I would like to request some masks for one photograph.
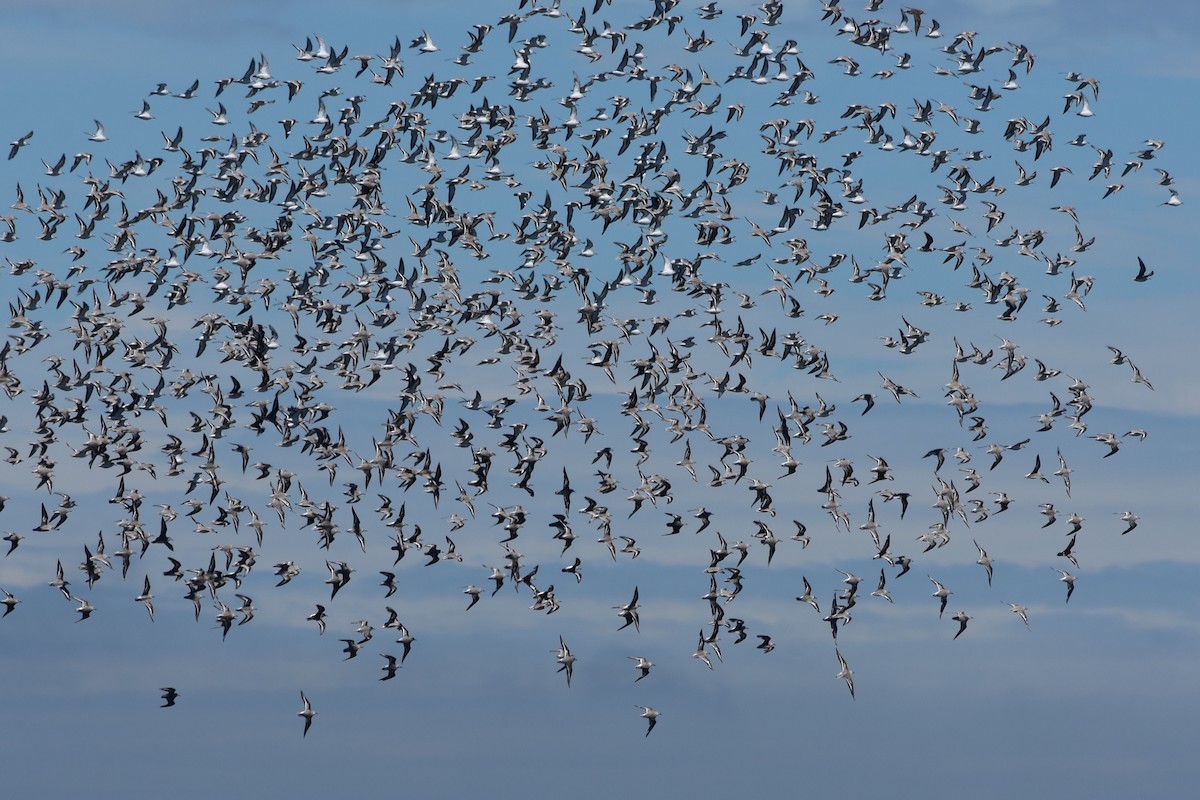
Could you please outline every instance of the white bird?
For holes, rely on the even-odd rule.
[[[988,585],[991,586],[993,574],[993,564],[991,559],[985,550],[978,543],[973,540],[978,552],[979,556],[976,562],[978,564],[984,566],[987,575]]]
[[[148,575],[144,577],[144,587],[142,593],[135,598],[135,602],[143,602],[147,610],[151,621],[154,621],[154,613],[153,597],[151,593],[150,580]]]
[[[420,36],[412,40],[410,46],[417,49],[423,53],[429,53],[436,52],[440,49],[434,43],[430,35],[423,30]]]
[[[565,672],[568,687],[570,687],[573,673],[573,666],[576,660],[574,656],[566,645],[561,635],[560,638],[560,646],[556,653],[556,660],[560,665],[558,672]]]
[[[1028,629],[1029,624],[1026,606],[1013,603],[1007,603],[1010,607],[1011,611],[1019,616],[1022,620]]]
[[[841,655],[839,650],[835,646],[835,651],[840,667],[836,677],[845,681],[852,698],[855,699],[855,690],[853,676],[853,672],[845,660]]]
[[[1067,590],[1066,601],[1068,602],[1075,588],[1076,576],[1073,575],[1065,571],[1056,569],[1060,574],[1060,581],[1065,583],[1067,586]]]
[[[86,599],[78,597],[73,597],[74,600],[79,602],[80,604],[76,611],[81,615],[79,620],[75,622],[81,622],[89,618],[92,613],[95,609]]]
[[[103,126],[99,120],[94,120],[95,124],[95,130],[88,138],[89,141],[96,142],[106,142],[108,139]]]
[[[951,618],[959,622],[960,626],[953,639],[956,639],[966,630],[967,624],[970,618],[965,612],[960,610]]]
[[[314,711],[310,702],[302,690],[300,693],[302,698],[303,708],[297,715],[302,717],[305,721],[302,737],[305,737],[312,723],[313,718],[316,716],[317,712]]]
[[[5,597],[0,601],[0,605],[5,605],[5,610],[2,616],[6,616],[13,611],[16,605],[22,602],[12,594],[6,590],[0,588],[0,591],[4,591]]]
[[[643,713],[638,716],[648,719],[648,726],[645,736],[648,736],[654,728],[661,713],[652,707],[637,705],[635,703],[635,707],[643,709]]]

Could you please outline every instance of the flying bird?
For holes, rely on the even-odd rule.
[[[844,680],[851,695],[852,699],[855,699],[855,688],[853,676],[853,672],[838,649],[834,648],[839,664],[839,671],[836,676],[839,679]]]
[[[556,652],[556,660],[559,665],[558,672],[565,672],[565,675],[568,687],[570,687],[574,666],[576,659],[560,636],[559,638],[560,644],[559,648]]]
[[[648,724],[645,736],[649,736],[650,733],[654,728],[657,723],[657,719],[661,716],[661,712],[649,706],[645,706],[635,705],[635,707],[643,709],[643,713],[638,716],[648,720]]]
[[[1029,628],[1029,624],[1026,606],[1020,604],[1008,603],[1012,612],[1018,615],[1027,628]]]
[[[308,731],[311,726],[313,718],[318,714],[313,708],[310,702],[302,690],[301,695],[303,706],[301,711],[296,714],[304,719],[304,726],[301,738],[306,737]]]
[[[1153,270],[1148,270],[1142,258],[1140,256],[1137,258],[1138,264],[1138,271],[1133,280],[1136,282],[1143,282],[1147,281],[1155,274]]]

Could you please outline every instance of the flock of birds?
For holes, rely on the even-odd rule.
[[[531,610],[550,616],[568,602],[590,566],[620,565],[668,547],[685,551],[702,576],[695,661],[710,670],[755,627],[732,610],[778,552],[843,535],[878,571],[877,580],[844,570],[819,591],[798,571],[796,617],[828,625],[836,677],[855,695],[854,675],[838,641],[861,603],[892,603],[891,587],[917,567],[956,640],[974,618],[920,560],[969,528],[980,582],[994,579],[988,526],[1020,493],[1000,464],[1020,459],[1048,527],[1067,528],[1046,550],[1071,600],[1084,517],[1070,508],[1075,440],[1098,442],[1084,457],[1107,460],[1149,434],[1095,430],[1090,385],[1016,344],[1070,323],[1099,283],[1077,266],[1094,242],[1070,197],[1088,193],[1109,199],[1131,181],[1157,181],[1167,207],[1181,204],[1155,138],[1137,144],[1128,160],[1065,125],[1095,127],[1101,84],[1089,76],[1041,76],[1027,47],[949,31],[921,10],[871,1],[862,19],[839,4],[766,2],[744,15],[670,0],[646,2],[645,17],[610,26],[604,0],[576,11],[527,1],[449,46],[426,33],[362,56],[317,37],[295,46],[299,76],[280,78],[264,54],[213,86],[159,84],[129,112],[154,140],[118,141],[100,120],[79,135],[80,152],[37,156],[37,128],[11,141],[6,174],[20,176],[0,230],[10,314],[0,356],[5,481],[29,483],[31,531],[7,534],[8,556],[49,541],[60,555],[44,572],[84,622],[106,612],[92,588],[117,572],[154,623],[156,601],[178,594],[200,620],[212,608],[222,640],[254,619],[256,586],[323,636],[344,586],[379,575],[378,609],[401,651],[383,652],[382,681],[395,679],[417,639],[390,603],[409,570],[438,567],[468,612],[510,584]],[[923,473],[893,473],[897,442],[853,440],[857,421],[886,414],[902,426],[933,399],[947,423]],[[988,431],[988,396],[967,383],[1017,385],[1046,410],[1010,439]],[[840,320],[865,306],[879,326],[878,378],[842,370]],[[983,347],[909,322],[944,310],[946,323],[987,315],[1002,333]],[[78,495],[115,484],[116,518],[96,524],[71,515]],[[1062,87],[1063,107],[1022,115],[1022,81]],[[913,388],[890,378],[936,350],[944,378]],[[371,646],[376,626],[362,618],[336,638],[349,661]],[[643,653],[638,585],[613,619]],[[158,113],[203,109],[196,127],[153,130]],[[941,97],[907,95],[906,74],[934,71]],[[1033,183],[1064,197],[1056,206],[1031,212],[1020,193]],[[561,633],[553,661],[570,687],[579,660]],[[844,54],[813,64],[806,39],[831,36]],[[1150,392],[1151,381],[1115,346],[1110,361]],[[3,593],[4,616],[53,599]],[[324,578],[321,597],[298,599],[312,563]],[[654,684],[650,657],[629,655],[639,686]],[[512,53],[508,75],[483,74],[476,64]],[[1139,517],[1119,509],[1114,535],[1132,533]],[[269,579],[253,568],[264,553],[282,554]],[[1140,258],[1126,279],[1142,284],[1155,274]],[[318,712],[300,691],[305,736]],[[164,708],[184,701],[186,689],[162,688]],[[60,478],[62,462],[86,466],[83,479]],[[648,737],[662,712],[640,704]],[[776,635],[754,632],[764,654],[776,650]],[[675,496],[708,498],[685,511]],[[1027,605],[1007,604],[1027,627]]]

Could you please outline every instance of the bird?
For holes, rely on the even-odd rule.
[[[20,541],[26,538],[14,532],[10,532],[3,537],[4,540],[9,542],[9,548],[5,555],[6,556],[11,554],[19,545]]]
[[[386,664],[382,667],[382,671],[386,674],[378,680],[382,681],[386,681],[394,679],[397,671],[400,667],[395,657],[391,655],[381,653],[380,655],[386,660]]]
[[[135,602],[140,602],[144,604],[147,610],[151,622],[154,622],[154,613],[153,596],[151,595],[150,580],[148,575],[144,577],[144,584],[142,593],[135,598]]]
[[[835,652],[839,665],[839,670],[836,676],[839,679],[844,680],[853,700],[855,697],[855,688],[853,676],[853,672],[839,650],[835,648]]]
[[[306,617],[306,621],[315,621],[318,626],[319,633],[323,635],[326,628],[326,623],[324,617],[326,608],[320,604],[316,604],[316,611]]]
[[[1045,483],[1048,483],[1048,479],[1041,473],[1041,464],[1040,455],[1035,455],[1035,462],[1032,470],[1023,477],[1030,479],[1040,480]]]
[[[649,736],[650,733],[654,728],[657,723],[657,719],[661,716],[661,712],[651,707],[647,706],[636,705],[634,707],[643,709],[643,713],[638,716],[648,720],[648,724],[645,736]]]
[[[986,573],[989,587],[992,583],[993,571],[993,564],[991,559],[985,550],[977,542],[973,540],[979,556],[976,562],[978,564],[984,566]]]
[[[21,601],[8,591],[4,589],[0,588],[0,592],[4,592],[5,597],[0,601],[0,605],[5,605],[5,611],[0,617],[1,618],[8,616]]]
[[[90,618],[91,614],[95,611],[95,608],[87,599],[78,597],[72,597],[72,599],[80,604],[76,611],[80,614],[80,618],[76,622],[81,622]],[[3,602],[7,605],[7,599]],[[5,615],[7,615],[7,609]]]
[[[174,687],[164,687],[159,690],[163,693],[161,698],[164,702],[160,707],[165,708],[174,706],[178,697],[178,693]]]
[[[817,599],[813,593],[811,584],[806,577],[802,576],[804,591],[804,595],[795,598],[797,601],[806,603],[810,605],[819,613],[820,611]]]
[[[879,577],[876,589],[871,592],[871,595],[879,597],[889,602],[894,604],[894,600],[891,598],[890,594],[886,588],[886,576],[883,568],[881,568]]]
[[[618,616],[624,620],[624,623],[618,630],[626,628],[630,625],[634,625],[636,631],[640,633],[640,622],[638,601],[639,597],[638,587],[635,586],[632,599],[628,604],[620,606],[614,606],[618,611]]]
[[[959,623],[959,628],[952,639],[957,639],[966,629],[968,621],[971,619],[964,611],[959,611],[951,618]]]
[[[1018,615],[1028,629],[1029,624],[1026,606],[1012,603],[1006,603],[1009,605],[1012,612]]]
[[[104,142],[108,140],[104,127],[99,120],[94,120],[95,124],[95,131],[88,136],[88,140],[94,142]]]
[[[652,662],[642,656],[630,656],[629,658],[635,661],[634,667],[640,671],[640,675],[636,678],[634,682],[638,682],[649,675],[650,669],[654,666]]]
[[[49,586],[59,589],[67,600],[71,600],[71,594],[69,588],[69,582],[65,580],[65,575],[61,560],[60,558],[56,563],[56,578],[48,583]]]
[[[436,52],[440,49],[434,44],[432,39],[429,34],[423,31],[420,36],[416,37],[409,46],[416,49],[422,53],[429,53]]]
[[[302,710],[296,714],[304,719],[304,726],[302,734],[302,738],[306,737],[308,731],[311,726],[313,718],[318,714],[313,708],[310,702],[302,690],[300,693],[303,706]]]
[[[699,639],[696,651],[692,655],[692,657],[702,662],[709,670],[713,670],[712,662],[708,655],[708,641],[702,628],[699,635]]]
[[[1067,589],[1066,598],[1066,602],[1069,602],[1071,596],[1075,588],[1076,576],[1062,570],[1057,570],[1060,574],[1060,581],[1066,584]]]
[[[34,135],[34,131],[31,130],[26,134],[11,142],[10,145],[10,151],[8,156],[8,160],[12,160],[22,148],[26,146]]]
[[[1147,281],[1154,275],[1154,270],[1148,270],[1142,258],[1137,256],[1138,267],[1138,271],[1133,280],[1140,283]]]
[[[1089,437],[1108,446],[1110,450],[1104,454],[1103,458],[1107,458],[1118,452],[1120,445],[1120,440],[1114,433],[1102,433],[1093,435]]]
[[[931,595],[939,599],[939,617],[940,619],[947,605],[949,595],[953,593],[943,585],[929,576],[929,580],[934,584],[935,590]]]
[[[567,686],[570,687],[573,673],[573,669],[576,659],[560,636],[559,639],[560,644],[559,648],[556,652],[556,661],[560,664],[558,672],[565,672]]]

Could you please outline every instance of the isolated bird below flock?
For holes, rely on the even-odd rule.
[[[638,716],[648,720],[647,729],[645,735],[647,738],[657,723],[657,719],[661,716],[661,712],[649,706],[634,706],[643,709],[643,713]]]
[[[300,695],[304,707],[296,714],[304,719],[304,726],[301,738],[306,737],[308,731],[317,712],[314,711],[310,702],[302,690]]]

